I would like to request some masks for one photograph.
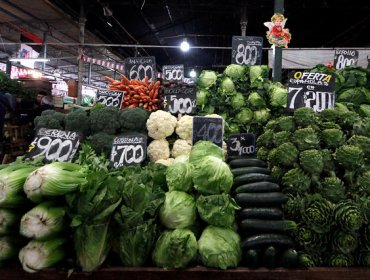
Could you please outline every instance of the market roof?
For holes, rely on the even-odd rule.
[[[140,45],[165,46],[161,48],[107,47],[85,47],[85,53],[89,56],[121,62],[125,57],[139,55],[156,57],[158,67],[168,64],[183,64],[187,67],[202,69],[220,68],[230,63],[231,52],[230,48],[232,35],[241,35],[241,23],[245,11],[247,24],[246,35],[265,37],[267,29],[262,23],[270,20],[274,10],[274,0],[223,1],[197,0],[89,0],[37,0],[31,1],[13,0],[3,0],[0,9],[1,36],[4,42],[19,42],[20,28],[24,28],[42,37],[46,34],[46,42],[78,43],[79,31],[78,21],[80,16],[81,2],[86,16],[86,43],[105,44]],[[286,26],[292,34],[290,48],[355,47],[370,47],[370,39],[368,32],[370,25],[370,7],[366,1],[354,0],[335,0],[313,1],[304,0],[302,1],[286,1],[284,14],[288,19]],[[71,76],[76,75],[77,53],[77,45],[61,46],[53,45],[48,48],[48,56],[64,58],[48,63],[49,69],[58,67]],[[192,49],[187,53],[182,53],[178,48],[164,48],[168,46],[177,46],[185,37],[192,46],[218,47],[220,49]],[[106,68],[94,65],[93,78],[99,80],[103,74],[113,75]],[[268,41],[264,39],[264,47],[269,48]],[[267,63],[267,53],[263,57],[263,63]],[[8,46],[3,50],[9,53]]]

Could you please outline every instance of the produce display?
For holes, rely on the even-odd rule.
[[[240,266],[273,268],[278,267],[355,266],[368,267],[370,263],[370,170],[370,115],[369,72],[361,68],[351,67],[336,71],[320,66],[308,71],[326,71],[336,76],[336,108],[316,113],[310,108],[300,108],[290,113],[286,112],[288,90],[282,85],[268,80],[268,66],[251,66],[229,65],[222,74],[207,70],[203,71],[197,82],[197,115],[224,119],[224,140],[231,134],[253,131],[256,135],[256,156],[227,157],[225,143],[222,148],[209,141],[201,140],[193,144],[193,115],[174,115],[158,108],[162,101],[154,104],[161,84],[130,81],[122,77],[121,81],[111,81],[110,89],[131,91],[123,101],[123,109],[98,104],[87,110],[78,107],[66,115],[47,109],[35,121],[35,129],[46,128],[79,132],[82,137],[79,149],[71,162],[45,162],[43,156],[32,159],[19,158],[16,162],[0,166],[0,264],[5,266],[20,263],[24,270],[31,273],[50,267],[59,269],[89,272],[108,266],[141,267],[156,266],[165,269],[178,269],[199,265],[223,270]],[[146,157],[139,164],[112,166],[112,140],[130,134],[147,139]]]

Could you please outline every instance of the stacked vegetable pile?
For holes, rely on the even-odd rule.
[[[239,158],[230,161],[231,170],[234,176],[234,183],[235,201],[244,209],[238,212],[239,229],[243,238],[244,262],[246,266],[253,267],[264,266],[271,268],[279,266],[288,267],[296,267],[298,255],[294,248],[294,243],[291,236],[297,226],[295,222],[290,220],[284,220],[281,207],[288,199],[287,195],[281,193],[279,184],[274,183],[269,170],[265,161],[254,158]]]
[[[221,75],[213,71],[205,70],[201,73],[197,84],[198,88],[197,97],[197,111],[200,115],[217,113],[222,116],[225,120],[227,124],[225,128],[226,135],[241,132],[252,132],[259,133],[262,129],[263,125],[273,116],[283,114],[286,106],[287,90],[279,83],[273,83],[268,80],[269,74],[269,69],[267,65],[255,66],[245,66],[232,64],[227,67]]]
[[[268,161],[272,176],[283,188],[283,192],[289,195],[289,199],[284,208],[287,218],[293,219],[298,225],[295,238],[300,247],[301,253],[300,259],[303,266],[318,266],[322,265],[335,266],[369,265],[369,246],[367,233],[370,219],[369,180],[370,141],[369,118],[362,118],[354,112],[343,111],[339,107],[334,110],[326,110],[318,114],[309,108],[301,108],[296,110],[293,116],[285,116],[269,122],[265,127],[264,133],[257,139],[258,157]]]

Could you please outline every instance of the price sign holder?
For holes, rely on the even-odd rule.
[[[44,158],[43,162],[48,163],[56,161],[67,162],[71,162],[75,154],[78,149],[80,142],[82,138],[82,135],[76,132],[70,131],[66,131],[55,129],[50,129],[42,128],[38,130],[34,139],[29,146],[29,148],[26,157],[32,159],[39,156],[43,156]]]
[[[148,82],[156,81],[156,62],[155,57],[151,56],[152,57],[130,57],[126,58],[124,62],[125,74],[126,77],[131,80],[138,80],[143,81],[147,75],[149,79]]]
[[[97,103],[102,103],[103,105],[115,107],[120,108],[122,103],[123,95],[124,97],[124,92],[122,91],[116,91],[103,89],[99,89],[97,93],[96,102]]]
[[[240,134],[234,134],[229,136],[227,140],[227,152],[228,156],[235,156],[254,155],[255,153],[255,135],[251,133],[242,133]]]
[[[120,136],[114,138],[110,158],[110,163],[112,167],[118,168],[129,165],[139,164],[146,160],[147,154],[147,138],[145,135],[138,133],[127,133],[127,134]]]
[[[163,81],[183,81],[184,77],[184,65],[180,64],[182,65],[164,65],[162,68]]]
[[[194,116],[193,119],[193,145],[198,141],[203,140],[212,142],[222,148],[223,140],[223,136],[224,126],[223,119],[221,118],[206,117]]]
[[[337,69],[342,69],[346,67],[351,65],[356,66],[358,61],[359,53],[357,50],[347,49],[337,49],[335,50],[334,59],[334,67]]]
[[[326,109],[333,109],[335,102],[335,76],[323,73],[307,72],[296,71],[289,73],[287,111],[293,111],[301,107],[310,107],[316,112],[320,112]]]
[[[232,54],[231,63],[233,64],[246,65],[250,66],[251,65],[261,65],[262,54],[263,42],[263,37],[249,36],[232,36]]]
[[[163,110],[175,115],[180,114],[195,114],[196,110],[196,87],[164,87],[163,106]]]

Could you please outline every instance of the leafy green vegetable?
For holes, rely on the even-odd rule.
[[[145,132],[146,130],[146,123],[149,116],[148,112],[142,108],[125,108],[119,112],[118,120],[120,125],[121,132]]]
[[[340,202],[336,205],[334,213],[334,217],[336,222],[340,227],[341,230],[349,231],[352,232],[358,230],[362,225],[364,221],[364,217],[360,207],[351,200],[346,200]]]
[[[231,97],[231,105],[233,109],[238,110],[245,106],[245,102],[244,97],[242,93],[237,92],[236,94]]]
[[[216,83],[217,77],[217,76],[216,72],[207,70],[203,70],[200,75],[198,81],[199,88],[200,87],[206,89],[210,88],[212,86]]]
[[[241,259],[241,253],[240,238],[237,233],[230,229],[217,227],[213,226],[207,226],[202,233],[200,238],[198,242],[200,258],[204,266],[224,269],[231,267],[237,267]]]
[[[266,65],[254,65],[249,67],[249,71],[250,87],[253,88],[262,89],[263,87],[264,79],[269,77],[269,67]]]
[[[120,125],[119,120],[118,122],[120,112],[119,108],[118,108],[111,106],[106,106],[99,109],[93,110],[91,110],[90,115],[90,122],[91,130],[93,134],[95,133],[104,132],[108,134],[114,135],[117,131],[119,129]],[[109,120],[108,122],[106,121]]]
[[[207,90],[203,89],[199,89],[196,94],[196,102],[197,106],[204,106],[206,105],[208,100],[207,100],[209,93]]]
[[[234,80],[236,80],[245,81],[247,77],[247,67],[243,65],[233,64],[229,64],[224,71],[224,74],[230,78]]]
[[[293,194],[302,194],[308,192],[310,189],[311,181],[310,177],[305,174],[300,168],[293,168],[295,169],[291,169],[284,174],[281,179],[282,183],[284,187],[284,191]]]
[[[220,160],[225,160],[225,158],[224,151],[218,146],[209,141],[199,141],[197,142],[196,142],[194,146],[193,146],[189,156],[189,160],[190,164],[196,166],[203,161],[204,157],[211,155],[215,157],[222,159]]]
[[[170,229],[186,228],[190,226],[195,222],[196,216],[196,206],[194,198],[190,195],[184,192],[178,191],[172,191],[165,194],[165,200],[163,205],[160,210],[160,220],[162,224],[166,227]]]
[[[185,229],[176,229],[172,231],[164,231],[160,236],[156,243],[153,253],[153,260],[156,265],[163,268],[185,268],[188,264],[196,259],[197,254],[198,250],[198,246],[196,238],[192,231]]]
[[[168,185],[169,191],[173,191],[174,190],[188,192],[191,190],[192,186],[192,169],[190,164],[186,162],[187,163],[175,163],[169,166],[166,173],[166,180]]]
[[[82,133],[83,136],[87,136],[89,134],[90,130],[90,120],[88,115],[86,111],[82,109],[76,109],[68,113],[65,117],[65,129],[69,131],[73,131]]]
[[[356,249],[358,245],[358,237],[356,233],[339,230],[335,232],[334,232],[332,236],[332,242],[333,250],[339,251],[340,252],[344,254],[348,254],[354,252]]]
[[[271,106],[276,107],[281,107],[285,108],[287,104],[287,101],[288,91],[282,84],[277,82],[272,84],[271,85],[268,90],[269,97]]]
[[[113,140],[115,136],[113,135],[108,134],[104,132],[98,132],[88,137],[88,141],[91,146],[95,151],[97,154],[101,154],[110,155],[110,154],[112,147]]]
[[[218,195],[213,195],[205,196],[201,195],[197,198],[196,203],[197,209],[201,219],[211,225],[223,227],[230,227],[234,224],[235,218],[235,210],[241,209],[240,208],[233,199],[227,194],[222,194]]]
[[[242,125],[250,123],[253,119],[253,111],[252,111],[248,108],[245,107],[240,110],[241,111],[237,113],[235,118],[238,122],[242,124]]]
[[[304,128],[298,129],[294,132],[292,141],[300,151],[303,151],[309,149],[314,149],[319,147],[320,141],[320,140],[314,129],[310,127],[306,127],[308,128]]]
[[[256,109],[266,108],[266,104],[264,99],[263,98],[258,92],[254,91],[250,93],[248,97],[248,101],[252,108],[258,110]]]
[[[221,94],[224,94],[229,95],[235,92],[235,86],[233,80],[228,77],[223,77],[222,81],[221,79],[220,87],[218,89]]]

